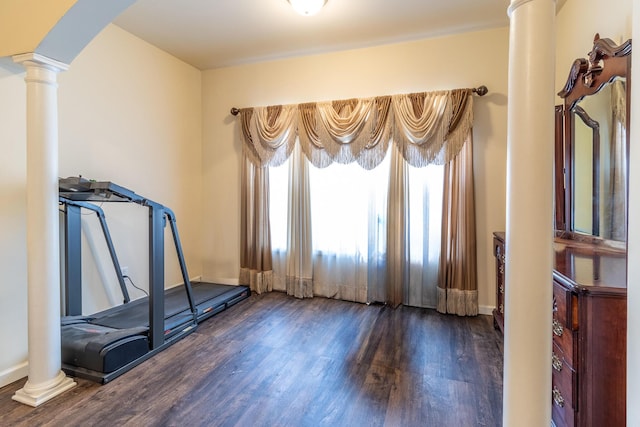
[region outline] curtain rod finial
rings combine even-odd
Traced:
[[[240,110],[238,108],[234,107],[232,107],[230,111],[231,114],[235,116],[237,116],[239,114]]]
[[[484,85],[482,85],[477,88],[474,88],[473,91],[475,93],[479,96],[483,96],[487,94],[488,92],[488,88]]]

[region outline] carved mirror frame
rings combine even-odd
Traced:
[[[557,94],[564,99],[564,104],[556,106],[555,111],[556,130],[555,135],[555,226],[557,231],[574,232],[574,211],[573,207],[574,137],[576,115],[593,131],[593,190],[594,200],[592,212],[593,220],[592,235],[599,236],[599,146],[599,127],[577,103],[584,98],[596,94],[606,85],[618,77],[626,78],[626,125],[629,126],[630,96],[631,39],[619,45],[607,38],[601,38],[597,33],[594,38],[593,47],[587,58],[576,59],[572,66],[565,87]],[[626,167],[627,175],[626,196],[628,201],[628,187],[629,133],[627,128],[626,137]]]

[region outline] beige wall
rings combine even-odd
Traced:
[[[502,28],[466,34],[336,53],[319,55],[205,71],[203,75],[203,183],[206,217],[203,229],[205,244],[203,256],[205,277],[211,279],[237,277],[239,266],[239,205],[240,145],[236,119],[228,113],[231,106],[239,107],[294,103],[478,86],[485,83],[490,93],[483,98],[475,97],[474,157],[475,163],[479,290],[479,303],[486,313],[495,305],[495,271],[492,250],[492,232],[505,228],[506,109],[508,45],[508,29]]]
[[[111,24],[93,40],[71,65],[69,71],[59,75],[59,160],[61,176],[81,175],[98,180],[111,180],[173,209],[176,214],[190,276],[201,275],[201,244],[200,225],[202,221],[201,158],[201,72]],[[1,214],[0,267],[0,386],[24,375],[23,363],[27,358],[26,299],[26,246],[25,211],[26,137],[25,109],[26,95],[24,74],[14,75],[0,68],[0,145],[3,157],[0,172],[0,210]],[[138,286],[147,288],[147,228],[146,209],[138,206],[105,206],[110,227],[121,264],[129,267],[129,273]],[[85,273],[87,311],[103,308],[120,300],[106,250],[94,215],[87,215],[85,219],[87,235],[85,257],[88,267]],[[167,285],[181,282],[173,250],[167,244]],[[131,290],[133,296],[141,295]]]
[[[26,138],[25,134],[26,124],[26,87],[22,76],[16,76],[4,73],[0,68],[0,135],[0,152],[2,156],[0,163],[0,310],[0,338],[2,342],[0,354],[0,386],[4,385],[3,378],[16,379],[21,376],[11,376],[16,368],[25,373],[27,353],[27,336],[26,247],[26,198],[25,194],[26,184]]]
[[[201,72],[113,25],[105,29],[73,63],[68,72],[60,75],[60,177],[80,175],[93,179],[113,181],[174,210],[178,220],[180,234],[191,275],[201,275],[199,226],[202,217],[201,200]],[[129,274],[138,285],[148,280],[147,255],[147,210],[136,205],[103,205],[107,213],[121,265],[129,267]],[[111,271],[98,226],[87,236],[95,236],[96,253],[103,254],[97,267],[105,266],[103,274],[99,268],[89,270],[89,274],[103,276]],[[181,283],[173,248],[167,244],[167,283]],[[87,226],[97,226],[97,221],[87,222]],[[167,227],[166,238],[170,236]]]

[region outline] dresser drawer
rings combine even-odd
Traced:
[[[501,315],[504,315],[504,288],[499,288],[497,293],[496,296],[496,308]]]
[[[554,382],[558,383],[568,393],[574,409],[577,409],[573,403],[575,401],[574,397],[577,392],[577,374],[570,362],[571,359],[566,357],[563,351],[554,342],[552,353],[552,371],[554,378]]]
[[[553,396],[552,399],[552,415],[553,425],[556,427],[566,427],[564,426],[573,427],[575,424],[575,414],[574,410],[565,406],[561,407],[557,406],[553,401]]]
[[[576,374],[567,363],[561,360],[558,366],[557,360],[552,360],[553,369],[552,380],[552,407],[553,417],[558,427],[561,425],[573,426],[574,422],[575,414],[577,410],[577,401],[576,397],[577,387],[577,379]]]
[[[574,333],[559,322],[554,316],[552,325],[553,345],[557,355],[570,366],[575,370],[574,358],[575,346]]]
[[[576,370],[572,363],[573,356],[570,351],[569,354],[565,353],[565,350],[560,347],[555,341],[552,347],[552,364],[555,371],[560,371],[564,368],[559,364],[564,364],[568,365],[571,369]]]
[[[577,296],[555,281],[553,283],[553,312],[554,318],[558,320],[561,324],[572,331],[576,331],[578,328],[578,311]]]

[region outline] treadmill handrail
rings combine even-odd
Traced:
[[[193,296],[192,286],[191,285],[181,244],[177,228],[177,223],[175,215],[171,209],[164,207],[165,214],[169,221],[179,262],[187,296],[191,310],[194,315],[194,319],[197,318],[197,310]]]
[[[59,201],[64,204],[87,209],[95,212],[99,219],[108,249],[124,299],[124,303],[130,303],[130,298],[119,261],[117,257],[113,243],[106,221],[106,217],[103,210],[100,207],[88,202],[76,201],[70,200],[59,196]]]

